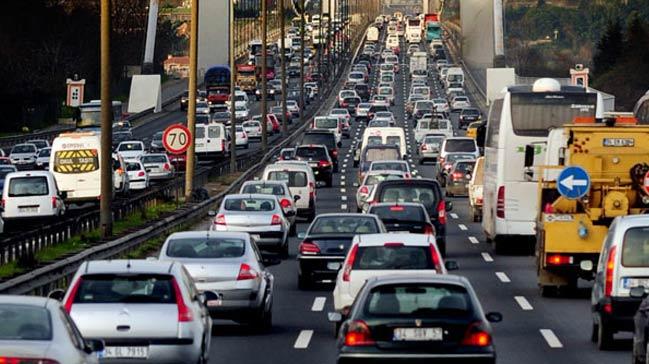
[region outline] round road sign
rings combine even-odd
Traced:
[[[169,153],[174,154],[182,154],[186,152],[192,142],[192,136],[188,128],[183,125],[179,124],[168,126],[165,130],[162,137],[162,142],[164,147]]]
[[[649,171],[645,174],[643,182],[643,186],[642,187],[644,191],[648,194],[649,194]]]

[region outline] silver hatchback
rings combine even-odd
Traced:
[[[210,292],[200,293],[195,286],[187,269],[178,262],[138,260],[86,261],[78,269],[63,300],[64,306],[85,337],[105,340],[105,349],[100,355],[100,363],[206,363],[210,350],[212,321],[206,308],[206,304],[218,304],[218,296]]]
[[[159,259],[165,261],[174,260],[182,263],[194,280],[199,291],[205,292],[210,291],[221,296],[218,305],[207,305],[212,318],[226,319],[249,324],[262,329],[269,329],[272,324],[272,309],[274,277],[265,267],[281,263],[279,259],[263,257],[249,234],[238,232],[189,231],[171,234],[167,239],[161,250]]]
[[[147,154],[143,155],[140,159],[141,163],[143,164],[150,179],[152,180],[173,178],[174,174],[174,168],[167,154],[161,153],[155,154]]]

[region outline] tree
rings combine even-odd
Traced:
[[[604,74],[613,68],[622,56],[625,47],[621,24],[617,19],[609,21],[606,30],[597,45],[595,54],[593,61],[594,74],[595,76]]]

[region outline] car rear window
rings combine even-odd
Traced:
[[[376,163],[376,162],[372,164],[370,170],[377,170],[375,171],[384,170],[397,170],[407,172],[407,164],[398,162],[391,162],[387,161],[389,162],[382,162]]]
[[[202,237],[198,238],[188,238],[174,239],[169,241],[166,252],[167,256],[177,258],[198,258],[202,259],[223,258],[234,258],[243,256],[245,249],[245,241],[241,239],[227,238]]]
[[[374,316],[425,317],[445,317],[452,316],[461,317],[472,315],[473,311],[470,297],[466,289],[460,286],[443,284],[399,284],[397,285],[388,285],[376,287],[371,290],[366,301],[365,313]]]
[[[111,303],[146,304],[174,304],[176,303],[172,276],[161,274],[130,274],[126,275],[106,274],[98,274],[94,275],[84,275],[79,282],[79,286],[74,299],[74,303],[88,304]]]
[[[228,211],[241,211],[254,212],[273,211],[275,208],[275,201],[270,199],[258,198],[241,198],[233,197],[226,200],[224,204],[224,209]]]
[[[396,180],[403,179],[402,175],[392,174],[377,174],[375,175],[368,175],[368,176],[365,181],[364,185],[375,185],[385,180]]]
[[[433,186],[423,185],[418,186],[416,185],[395,185],[393,186],[385,186],[381,191],[379,202],[411,202],[422,203],[429,211],[437,202],[436,198],[437,194],[436,194]]]
[[[462,139],[446,139],[445,151],[449,153],[462,152],[476,152],[476,145],[474,140]]]
[[[333,129],[338,127],[338,120],[335,118],[317,118],[314,123],[316,128],[327,129]]]
[[[423,210],[420,206],[412,206],[394,205],[392,206],[372,206],[369,213],[376,214],[384,221],[411,221],[424,222],[427,220]]]
[[[29,177],[19,177],[11,178],[9,185],[8,196],[11,197],[18,197],[41,196],[49,194],[48,182],[46,177],[42,176],[33,176]]]
[[[399,159],[399,152],[397,149],[387,148],[373,148],[371,149],[367,149],[365,155],[365,161],[390,160]]]
[[[285,193],[283,185],[277,185],[255,184],[248,184],[243,188],[241,193],[250,194],[270,194],[279,196],[283,196]]]
[[[379,233],[379,227],[378,227],[375,219],[367,217],[353,216],[327,216],[323,217],[318,217],[313,223],[309,230],[309,234],[360,234]]]
[[[321,159],[327,159],[327,152],[325,148],[317,147],[298,147],[295,152],[296,157],[306,158]]]
[[[168,161],[166,156],[160,155],[148,155],[141,157],[141,162],[144,163],[167,163]]]
[[[413,270],[436,269],[432,261],[431,252],[429,246],[410,246],[400,245],[396,243],[385,246],[375,246],[359,247],[355,261],[352,270]]]
[[[278,181],[282,181],[286,182],[289,187],[306,187],[308,180],[307,176],[305,172],[293,171],[273,171],[269,173],[268,178],[270,180]]]
[[[455,165],[454,171],[459,172],[466,173],[470,173],[472,172],[474,167],[474,163],[470,162],[460,162]]]
[[[622,265],[626,267],[649,267],[649,227],[639,227],[635,228],[631,228],[626,231],[622,251]]]
[[[126,170],[130,172],[134,171],[138,171],[143,169],[140,163],[126,162]]]
[[[335,148],[336,144],[335,138],[334,134],[330,133],[329,134],[325,133],[306,133],[302,140],[302,144],[317,144],[324,145],[328,148],[331,149]],[[336,119],[331,119],[334,120]]]
[[[48,341],[52,340],[52,331],[51,318],[48,310],[42,307],[18,304],[0,304],[0,319],[2,323],[0,326],[0,340],[33,341]]]

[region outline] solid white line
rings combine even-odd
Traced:
[[[503,272],[497,272],[495,273],[499,280],[503,283],[510,283],[511,281],[509,277]]]
[[[472,244],[479,244],[479,242],[477,238],[473,236],[469,236],[468,239]]]
[[[453,213],[450,214],[450,215],[453,219],[457,219],[459,218],[457,214]]]
[[[341,210],[343,211],[347,211],[347,204],[341,204]]]
[[[492,257],[491,257],[489,253],[485,252],[483,252],[482,254],[481,252],[482,258],[483,258],[485,262],[492,262],[494,261]]]
[[[314,332],[313,330],[302,330],[298,336],[296,342],[295,340],[294,348],[297,349],[307,349]]]
[[[316,297],[314,300],[311,311],[323,311],[326,300],[326,297]]]
[[[521,296],[515,296],[514,298],[521,308],[522,310],[527,311],[533,310],[533,307],[525,297]]]
[[[541,329],[539,330],[541,334],[546,341],[550,348],[563,348],[563,344],[560,342],[558,338],[551,329]]]
[[[460,230],[465,231],[469,229],[465,226],[467,225],[461,224],[458,225],[458,226]]]

